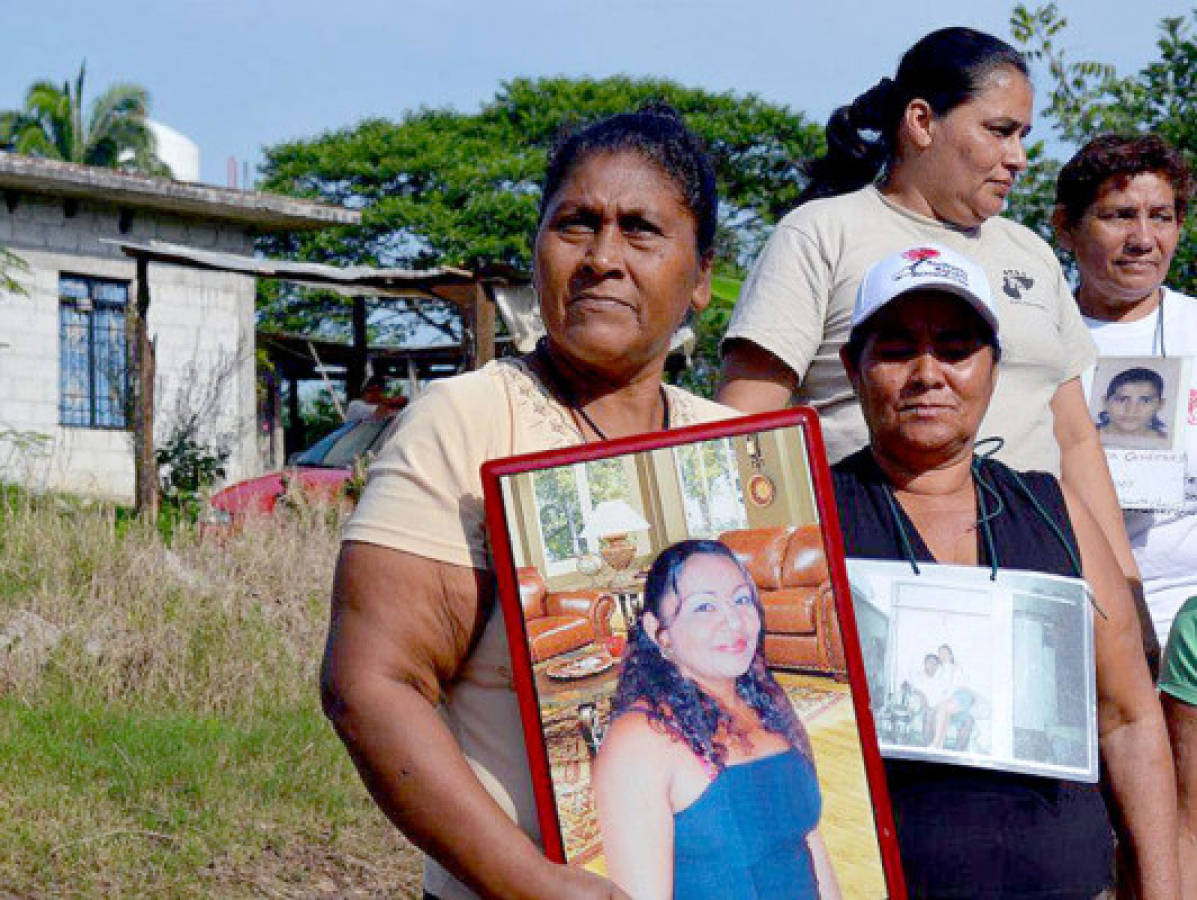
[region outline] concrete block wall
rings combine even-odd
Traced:
[[[0,294],[0,480],[18,481],[35,488],[61,490],[127,501],[133,496],[132,431],[64,427],[58,424],[59,362],[59,275],[64,273],[127,281],[131,303],[136,299],[135,262],[96,238],[160,239],[240,253],[252,252],[252,240],[245,228],[135,210],[128,232],[120,233],[117,208],[82,203],[68,216],[61,199],[21,195],[14,210],[0,203],[0,242],[30,264],[23,277],[28,296]],[[157,348],[155,436],[158,442],[188,409],[202,411],[202,439],[226,443],[232,449],[227,476],[234,480],[260,472],[256,435],[254,340],[254,281],[250,277],[153,264],[149,268],[151,304],[148,328]]]

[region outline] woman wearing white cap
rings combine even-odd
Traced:
[[[867,432],[837,354],[848,334],[853,300],[863,272],[880,258],[918,242],[936,242],[976,259],[988,274],[1005,337],[1003,379],[980,434],[1005,439],[998,456],[1013,467],[1056,473],[1086,498],[1128,577],[1138,577],[1103,454],[1078,377],[1097,358],[1059,265],[1048,245],[1031,231],[1000,216],[1007,194],[1027,163],[1022,142],[1031,125],[1033,96],[1024,58],[1001,39],[967,28],[945,28],[924,36],[904,54],[894,79],[886,78],[832,115],[827,127],[827,155],[815,161],[799,207],[781,220],[746,280],[723,343],[724,361],[719,400],[748,413],[780,408],[793,400],[818,408],[832,463],[864,445]]]
[[[973,262],[939,245],[920,245],[887,257],[865,273],[851,317],[851,332],[841,354],[868,428],[869,445],[836,464],[831,470],[848,557],[907,560],[917,572],[919,562],[1023,569],[1086,579],[1103,614],[1094,622],[1099,742],[1111,789],[1134,859],[1140,897],[1176,897],[1179,886],[1172,768],[1161,710],[1141,652],[1134,609],[1125,579],[1092,516],[1069,488],[1046,473],[1018,473],[998,461],[974,456],[976,436],[998,378],[999,320],[985,273]],[[1113,845],[1109,820],[1098,785],[929,762],[886,760],[886,771],[908,889],[915,896],[1019,896],[1092,897],[1110,887]]]

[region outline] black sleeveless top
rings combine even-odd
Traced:
[[[916,897],[1092,897],[1112,884],[1113,836],[1098,785],[964,767],[895,759],[884,761],[908,891]],[[1001,500],[1001,512],[989,521],[997,566],[1079,577],[1069,546],[1075,554],[1076,541],[1060,487],[1053,475],[1034,472],[1017,474],[996,460],[979,460],[981,476]],[[893,513],[897,511],[916,561],[931,563],[935,560],[911,520],[895,501],[892,510],[886,495],[886,480],[867,447],[832,466],[832,477],[847,558],[903,559],[907,556]],[[988,567],[995,562],[978,528],[978,564]],[[990,496],[986,504],[993,509],[998,505]],[[1055,528],[1045,520],[1044,512],[1054,520]]]

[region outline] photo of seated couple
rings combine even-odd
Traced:
[[[977,699],[976,693],[968,687],[964,669],[957,661],[950,645],[943,644],[933,651],[926,654],[919,669],[911,673],[909,679],[903,682],[902,690],[917,692],[917,698],[911,697],[910,704],[925,710],[921,719],[922,739],[925,745],[937,749],[947,746],[960,750],[968,750],[975,721],[970,712]],[[949,727],[954,730],[949,743]]]

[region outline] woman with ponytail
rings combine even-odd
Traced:
[[[1000,39],[968,28],[952,27],[927,34],[905,53],[893,79],[885,78],[832,115],[826,129],[827,152],[807,167],[809,179],[798,208],[781,219],[744,284],[723,344],[724,360],[718,400],[748,413],[780,408],[792,401],[815,406],[820,415],[831,463],[866,445],[868,432],[838,354],[847,337],[854,299],[863,273],[881,258],[922,243],[939,244],[976,260],[987,272],[1001,319],[1004,346],[999,385],[979,435],[1004,441],[997,458],[1016,469],[1048,471],[1085,497],[1129,579],[1139,579],[1100,443],[1088,412],[1079,377],[1097,356],[1052,248],[1031,231],[999,215],[1018,175],[1028,166],[1022,142],[1031,127],[1033,94],[1024,57]]]

